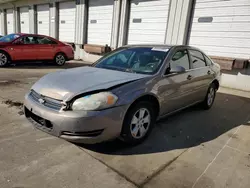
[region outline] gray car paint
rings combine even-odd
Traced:
[[[60,71],[46,75],[33,85],[32,89],[41,94],[46,96],[60,100],[67,101],[80,94],[85,93],[91,91],[98,90],[107,89],[113,86],[124,83],[143,78],[148,77],[148,75],[139,74],[135,74],[126,72],[117,71],[92,67],[82,67],[78,68],[75,68],[67,70]]]
[[[61,111],[56,113],[45,107],[40,104],[34,103],[26,94],[25,106],[30,110],[35,109],[34,113],[53,122],[58,133],[50,133],[74,142],[95,143],[114,138],[119,136],[121,131],[125,115],[129,107],[138,99],[143,96],[150,95],[156,98],[160,107],[159,118],[165,115],[179,110],[204,100],[209,86],[214,80],[220,81],[220,67],[214,63],[210,66],[203,67],[196,69],[191,69],[181,73],[164,74],[170,60],[176,51],[183,49],[194,49],[199,51],[201,50],[187,46],[161,46],[170,48],[167,57],[158,72],[154,75],[146,75],[89,67],[77,68],[49,74],[38,81],[32,88],[37,92],[46,96],[59,99],[65,102],[70,101],[73,97],[90,91],[103,90],[109,90],[119,97],[115,106],[111,109],[104,110],[93,113],[94,112]],[[99,136],[90,138],[82,137],[70,137],[60,134],[67,129],[73,131],[85,131],[94,130],[98,128],[102,128],[106,130]],[[134,46],[128,46],[124,48],[136,47]],[[73,115],[74,121],[71,121]],[[188,79],[190,75],[192,79]],[[139,45],[138,47],[146,45]],[[209,70],[211,73],[207,74]],[[122,85],[119,84],[126,83]]]

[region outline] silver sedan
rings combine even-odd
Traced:
[[[119,48],[103,57],[92,66],[76,68],[51,73],[43,77],[35,84],[25,97],[25,116],[38,128],[50,134],[54,135],[72,142],[85,143],[96,143],[116,138],[117,137],[126,142],[132,144],[137,144],[141,142],[149,135],[157,120],[175,112],[193,105],[199,103],[204,109],[208,109],[212,107],[219,86],[220,74],[220,67],[199,49],[187,46],[145,45],[134,45]]]

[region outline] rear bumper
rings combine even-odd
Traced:
[[[53,110],[41,104],[34,101],[28,96],[26,94],[24,105],[25,116],[34,124],[36,128],[55,136],[65,139],[72,142],[78,143],[82,143],[93,144],[112,139],[119,137],[121,131],[123,120],[127,107],[128,106],[122,106],[109,109],[101,111],[90,112],[82,111],[77,112],[73,111],[59,111]]]

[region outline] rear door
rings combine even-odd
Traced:
[[[58,44],[57,43],[57,42],[53,40],[48,37],[44,36],[37,36],[37,43],[36,47],[38,52],[37,59],[40,60],[52,60],[54,57],[56,53]]]
[[[206,61],[204,56],[200,51],[192,49],[187,50],[189,51],[191,63],[191,70],[193,77],[193,82],[194,82],[193,86],[194,94],[192,98],[193,101],[202,100],[205,98],[209,84],[212,82],[213,78],[213,74],[214,74],[209,65],[207,65]]]
[[[161,115],[169,113],[190,105],[192,102],[192,100],[190,100],[190,95],[192,95],[193,83],[192,77],[192,73],[190,70],[191,66],[190,65],[189,57],[187,49],[183,48],[178,48],[173,54],[167,66],[165,73],[162,78],[157,85],[158,85],[158,93],[160,97],[162,100],[162,106]],[[170,71],[174,69],[179,66],[185,68],[185,71],[181,73],[174,73]]]

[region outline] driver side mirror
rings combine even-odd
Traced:
[[[181,66],[176,66],[176,67],[170,69],[170,73],[183,73],[187,70],[183,67]]]

